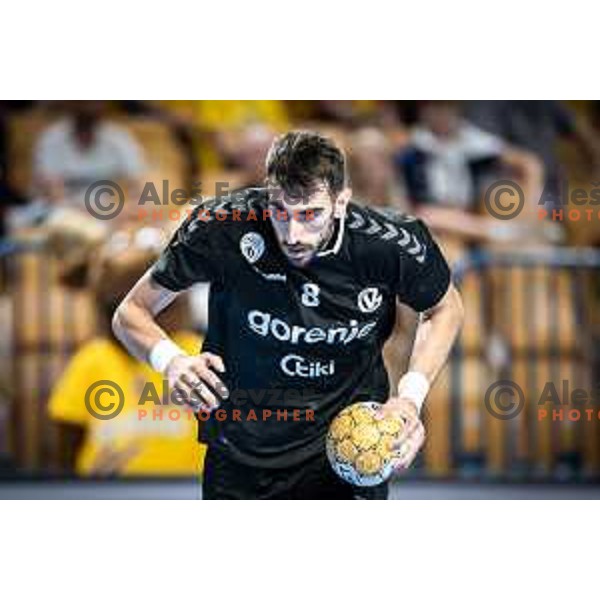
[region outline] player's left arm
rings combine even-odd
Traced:
[[[398,443],[399,458],[398,467],[408,467],[415,458],[425,439],[425,431],[420,416],[421,410],[430,389],[446,361],[462,324],[464,311],[460,294],[452,282],[450,269],[439,247],[424,224],[418,220],[408,224],[403,224],[403,228],[421,253],[418,257],[412,250],[401,256],[397,286],[397,293],[400,301],[412,307],[420,315],[407,372],[401,377],[396,389],[383,407],[383,414],[394,414],[403,418],[406,424],[404,434]]]
[[[400,415],[406,422],[405,433],[398,445],[399,457],[398,468],[407,468],[413,461],[425,441],[425,430],[420,417],[421,409],[429,390],[445,363],[463,322],[463,306],[460,294],[454,285],[450,284],[449,288],[439,303],[434,307],[420,314],[408,370],[401,378],[394,395],[385,404],[384,413]]]
[[[441,301],[434,307],[420,314],[409,366],[409,372],[419,372],[425,377],[430,385],[433,383],[446,361],[462,324],[464,312],[461,296],[455,286],[451,283]],[[416,410],[420,410],[419,401],[412,400]]]

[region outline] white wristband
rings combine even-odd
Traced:
[[[414,402],[419,413],[424,403],[430,388],[429,381],[422,373],[415,371],[411,371],[403,375],[398,384],[398,397],[406,398]]]
[[[149,362],[152,368],[159,373],[163,373],[173,358],[177,356],[187,355],[179,346],[170,340],[164,339],[154,345],[149,355]]]

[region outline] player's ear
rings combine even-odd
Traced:
[[[348,202],[349,202],[352,195],[352,189],[349,187],[345,187],[338,195],[334,203],[334,216],[337,218],[341,218],[345,214]]]

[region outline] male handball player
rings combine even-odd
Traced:
[[[203,484],[203,498],[388,498],[387,482],[373,487],[356,487],[335,476],[325,456],[325,437],[330,422],[345,406],[364,399],[383,402],[382,411],[401,416],[406,422],[405,434],[398,447],[398,471],[409,467],[426,438],[419,415],[430,386],[444,364],[462,322],[462,301],[451,281],[449,267],[424,224],[413,217],[368,208],[352,202],[344,153],[332,140],[314,132],[292,131],[275,140],[267,156],[265,188],[246,188],[198,205],[176,232],[160,258],[138,282],[115,312],[112,328],[131,354],[163,373],[170,386],[199,404],[206,419],[200,428],[201,441],[207,444]],[[182,292],[197,282],[210,282],[208,331],[200,354],[191,356],[180,350],[157,324],[154,318]],[[382,356],[382,347],[394,328],[397,299],[421,313],[408,370],[391,392]]]

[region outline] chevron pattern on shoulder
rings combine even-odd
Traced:
[[[349,221],[348,228],[369,235],[375,235],[381,239],[387,241],[395,241],[395,243],[404,249],[420,263],[425,262],[426,250],[425,245],[421,244],[415,235],[411,233],[404,228],[386,221],[380,222],[370,216],[365,218],[357,211],[350,210],[348,214]],[[401,222],[412,222],[416,220],[414,217],[408,217]]]
[[[350,211],[348,216],[353,220],[347,225],[351,229],[358,229],[362,227],[366,222],[360,213],[354,211]]]
[[[370,225],[369,228],[364,232],[367,234],[372,235],[377,233],[381,231],[382,230],[382,226],[376,221],[370,217],[369,218],[368,220]]]
[[[390,240],[395,238],[399,233],[397,228],[393,225],[389,223],[385,222],[383,224],[384,226],[387,230],[387,232],[382,235],[380,239],[386,240]]]
[[[417,219],[415,216],[409,215],[398,211],[392,208],[380,207],[371,207],[371,210],[385,218],[391,219],[399,223],[407,223],[416,221]]]

